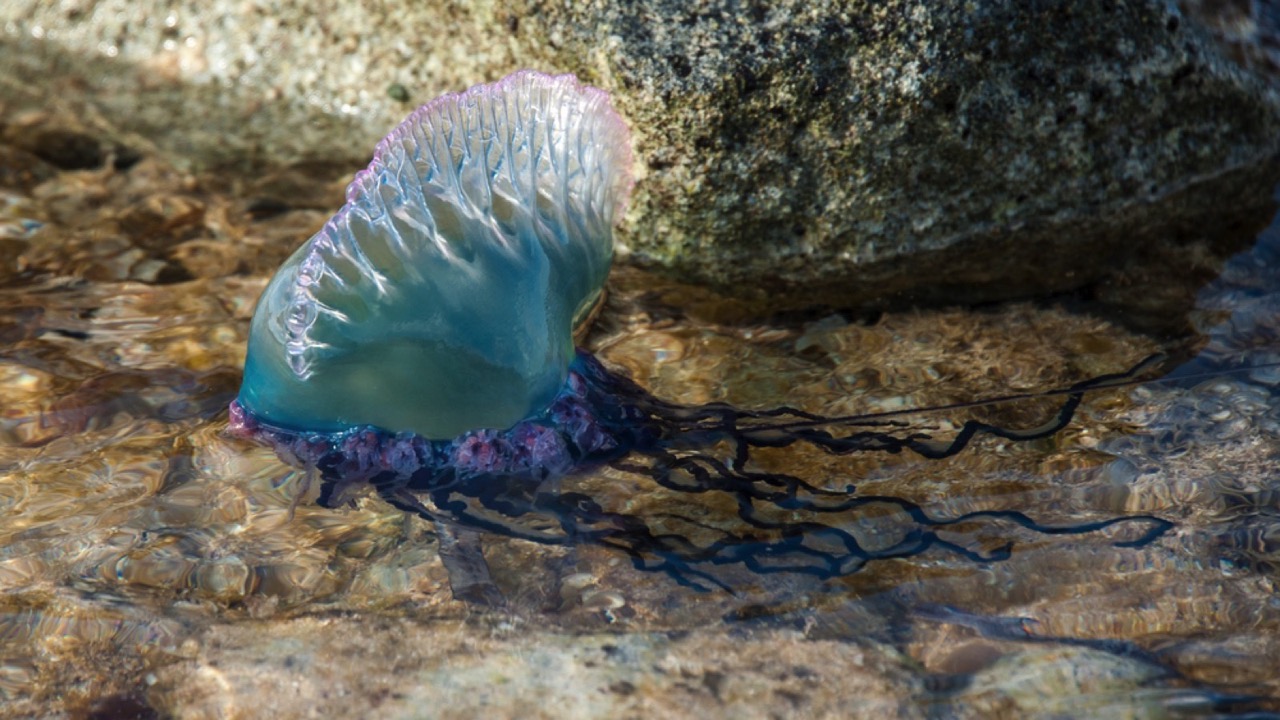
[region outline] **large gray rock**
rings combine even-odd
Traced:
[[[638,258],[667,265],[683,275],[722,286],[784,291],[792,297],[865,304],[899,291],[923,300],[975,300],[1072,288],[1097,277],[1137,248],[1174,236],[1213,236],[1243,217],[1269,212],[1271,190],[1280,174],[1280,106],[1275,88],[1222,57],[1218,43],[1168,3],[1159,1],[811,2],[806,0],[733,14],[724,3],[694,12],[679,2],[652,2],[644,21],[614,7],[544,21],[548,34],[574,32],[561,59],[598,47],[624,111],[642,132],[641,151],[650,173],[641,186],[639,213],[630,240]]]
[[[1268,14],[1225,20],[1212,3],[1186,2],[1187,12],[1164,0],[1073,0],[1032,4],[1021,0],[712,2],[694,6],[677,0],[571,3],[386,3],[366,10],[352,3],[132,2],[128,0],[50,4],[24,0],[0,7],[5,34],[0,48],[1,97],[9,109],[53,108],[128,146],[162,151],[196,165],[268,166],[308,160],[361,165],[377,140],[419,101],[527,66],[574,73],[611,91],[636,132],[638,188],[622,241],[633,260],[750,296],[778,295],[788,305],[980,300],[1057,291],[1091,282],[1138,250],[1160,253],[1166,240],[1229,240],[1271,209],[1271,190],[1280,176],[1280,92],[1266,74],[1274,52],[1247,53],[1274,39],[1276,20]]]

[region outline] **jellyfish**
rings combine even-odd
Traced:
[[[985,562],[1008,555],[1009,544],[982,554],[945,539],[938,530],[957,523],[993,517],[1045,534],[1091,532],[1125,520],[1149,526],[1131,545],[1145,544],[1165,531],[1169,523],[1154,517],[1115,518],[1065,527],[1046,526],[1017,511],[985,511],[938,519],[906,499],[858,495],[854,484],[819,485],[796,476],[754,469],[752,450],[806,443],[831,454],[912,452],[931,459],[954,455],[981,433],[1017,441],[1046,437],[1067,425],[1086,391],[1124,380],[1131,372],[1098,378],[1061,390],[1065,401],[1055,417],[1041,427],[1013,430],[970,420],[949,440],[907,431],[889,418],[820,416],[789,407],[752,411],[721,403],[693,406],[660,399],[574,345],[574,336],[600,304],[613,253],[613,228],[623,215],[632,186],[630,132],[605,93],[570,76],[521,71],[496,82],[438,98],[415,111],[378,144],[370,164],[351,181],[343,208],[287,260],[268,284],[253,315],[241,390],[229,409],[230,430],[274,448],[280,458],[320,479],[319,504],[334,508],[366,491],[436,524],[454,589],[487,585],[475,555],[477,533],[486,532],[550,545],[594,543],[622,551],[639,569],[659,571],[696,590],[731,589],[708,568],[732,564],[759,573],[802,573],[825,578],[853,573],[870,561],[943,548]],[[604,467],[644,475],[674,493],[727,495],[735,501],[742,529],[707,528],[696,538],[665,530],[643,515],[608,509],[588,493],[562,487],[556,480]],[[802,511],[813,518],[887,504],[908,515],[916,527],[891,546],[870,549],[833,523],[783,520],[778,511]]]

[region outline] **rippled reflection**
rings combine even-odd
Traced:
[[[1208,713],[1225,706],[1220,695],[1280,695],[1274,666],[1280,654],[1280,530],[1275,463],[1280,454],[1280,404],[1275,399],[1280,235],[1274,227],[1201,293],[1194,320],[1203,336],[1165,382],[1088,392],[1069,426],[1026,443],[978,433],[963,452],[933,461],[908,452],[835,454],[807,443],[752,448],[750,462],[725,471],[798,478],[797,492],[819,506],[856,484],[857,508],[765,507],[720,489],[692,494],[705,460],[684,461],[685,448],[567,479],[545,498],[515,494],[513,499],[549,511],[544,517],[496,515],[462,492],[462,508],[498,526],[476,540],[513,617],[535,618],[539,627],[573,631],[683,631],[730,621],[788,628],[815,640],[875,639],[910,657],[914,682],[952,688],[941,708],[968,701],[1024,670],[1043,678],[1075,678],[1081,693],[1150,691],[1153,703],[1169,701],[1168,684],[1214,683],[1223,693],[1177,696]],[[250,310],[264,283],[228,273],[163,286],[111,275],[92,282],[27,277],[0,295],[0,699],[54,698],[87,676],[143,677],[142,656],[161,666],[197,652],[191,645],[210,624],[263,623],[301,616],[462,618],[477,611],[453,600],[436,529],[369,495],[335,511],[315,504],[320,487],[261,448],[222,435],[222,409],[236,389]],[[782,404],[823,416],[860,416],[1061,387],[1131,366],[1155,351],[1183,352],[1090,317],[1043,305],[891,314],[870,325],[832,317],[804,324],[750,325],[725,301],[624,268],[589,349],[657,397],[761,409]],[[971,420],[1000,428],[1035,428],[1056,417],[1059,397],[889,418],[898,437],[952,438]],[[511,536],[607,527],[615,515],[642,519],[657,543],[640,552],[644,568],[723,543],[726,563],[686,558],[677,579],[635,569],[626,546],[528,543]],[[239,259],[252,277],[263,278],[309,225],[298,212],[251,224]],[[1121,523],[1081,536],[1042,532],[1136,514],[1171,520],[1175,527],[1143,548],[1127,547],[1147,528]],[[109,250],[87,242],[73,263],[113,273]],[[52,220],[32,236],[54,243],[62,229]],[[708,449],[715,458],[735,457],[732,441]],[[698,593],[676,579],[735,592]],[[576,497],[589,497],[594,506],[551,506]],[[209,218],[232,212],[209,200]],[[930,533],[930,552],[909,554]],[[799,524],[812,532],[788,536],[783,528]],[[752,492],[779,492],[761,478]]]

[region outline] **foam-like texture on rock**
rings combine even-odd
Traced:
[[[327,432],[365,425],[445,439],[474,428],[506,428],[548,404],[564,383],[573,352],[572,329],[599,296],[612,258],[612,223],[631,190],[629,132],[603,92],[580,84],[572,75],[550,76],[526,70],[462,93],[443,96],[417,110],[378,145],[372,163],[351,182],[344,207],[282,266],[265,291],[253,319],[240,402],[262,420],[283,428]]]

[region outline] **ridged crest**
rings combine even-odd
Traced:
[[[589,309],[602,288],[612,258],[612,226],[630,191],[629,133],[602,91],[582,85],[571,75],[552,76],[525,70],[496,83],[441,97],[417,110],[378,145],[371,163],[349,185],[346,205],[281,267],[260,300],[252,326],[240,403],[267,422],[295,429],[331,431],[364,424],[441,439],[478,427],[504,428],[541,409],[563,383],[572,354],[572,324]]]

